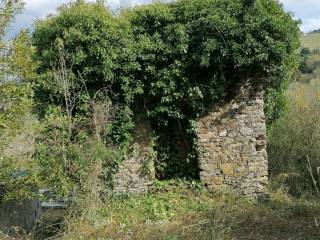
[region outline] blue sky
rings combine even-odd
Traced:
[[[320,0],[281,0],[282,4],[283,3],[286,10],[294,13],[295,18],[300,19],[303,21],[301,28],[302,31],[307,32],[317,29],[320,29]]]
[[[11,25],[9,37],[13,36],[22,29],[32,26],[33,21],[38,18],[43,18],[49,14],[54,13],[56,8],[61,4],[69,2],[71,0],[25,0],[26,3],[24,12],[16,18],[15,22]],[[285,9],[288,11],[293,12],[295,18],[300,19],[303,21],[301,28],[302,31],[307,32],[311,31],[315,29],[320,29],[320,0],[280,0],[284,5]],[[107,2],[112,9],[119,7],[121,1],[125,2],[130,0],[108,0]],[[140,4],[152,2],[152,0],[131,0],[135,4]],[[88,0],[93,1],[95,0]]]

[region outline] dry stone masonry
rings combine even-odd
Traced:
[[[229,101],[225,101],[217,105],[205,116],[199,119],[197,123],[197,129],[200,149],[199,158],[200,179],[211,190],[233,189],[235,192],[252,197],[256,197],[265,196],[266,188],[268,181],[268,167],[266,145],[266,128],[264,110],[263,91],[254,89],[247,84],[245,84],[237,90],[238,94]],[[119,170],[114,179],[114,191],[117,193],[143,193],[148,191],[154,182],[154,161],[155,155],[153,154],[152,143],[149,136],[151,132],[150,123],[142,118],[136,120],[136,138],[131,151],[128,155],[125,161],[121,163]]]
[[[248,86],[244,86],[240,90],[238,95],[231,100],[218,105],[207,115],[199,119],[197,128],[199,140],[200,150],[199,164],[201,180],[212,190],[230,188],[239,193],[252,197],[258,197],[264,194],[266,186],[268,182],[268,169],[266,145],[266,130],[264,110],[263,91],[255,90]]]
[[[135,193],[144,193],[149,191],[150,186],[152,186],[154,181],[155,176],[154,167],[154,158],[155,156],[152,145],[152,141],[150,137],[151,130],[150,123],[140,116],[138,116],[136,121],[135,134],[135,138],[134,143],[131,147],[131,151],[128,152],[128,155],[125,159],[120,165],[117,173],[114,177],[114,191],[116,194]]]
[[[137,144],[135,144],[132,151],[126,160],[125,160],[120,164],[118,172],[115,177],[114,182],[114,192],[119,194],[132,193],[145,193],[149,191],[149,187],[153,185],[154,176],[153,163],[151,160],[149,152],[153,150],[148,147],[142,147]]]

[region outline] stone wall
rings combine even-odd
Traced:
[[[266,128],[264,110],[263,91],[254,89],[249,84],[245,85],[237,90],[238,94],[223,102],[215,106],[206,116],[202,117],[198,120],[197,129],[200,149],[199,158],[200,179],[211,190],[231,189],[241,194],[253,197],[265,196],[266,188],[268,181],[268,167],[266,145]],[[153,151],[152,144],[150,123],[144,117],[138,117],[136,120],[135,139],[130,151],[124,161],[120,164],[118,173],[114,176],[114,192],[122,194],[125,193],[144,193],[148,191],[153,184],[155,178],[154,163],[155,155]]]
[[[250,196],[257,197],[264,194],[268,179],[268,168],[266,146],[266,130],[264,110],[263,92],[259,90],[253,89],[248,85],[239,89],[239,94],[234,97],[230,100],[218,105],[207,115],[198,120],[198,133],[200,149],[199,164],[201,180],[212,190],[230,188],[239,193]]]
[[[114,193],[118,194],[135,193],[143,193],[148,192],[149,189],[153,184],[155,177],[154,164],[154,160],[155,156],[151,137],[150,138],[151,130],[150,123],[142,116],[137,116],[136,122],[134,143],[133,143],[124,160],[120,165],[117,173],[114,177]]]

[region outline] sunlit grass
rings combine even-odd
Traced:
[[[302,36],[302,46],[305,47],[312,49],[320,49],[320,33],[311,33],[304,36]]]
[[[203,189],[188,188],[180,186],[165,188],[142,196],[130,196],[115,198],[109,201],[104,207],[97,210],[94,220],[85,216],[70,222],[68,233],[64,235],[64,239],[131,239],[148,240],[203,239],[247,239],[319,239],[320,232],[316,222],[320,220],[320,203],[315,201],[293,200],[280,191],[271,194],[271,201],[262,203],[236,196],[231,193],[210,193]]]

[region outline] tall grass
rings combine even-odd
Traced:
[[[307,83],[302,83],[296,82],[289,88],[288,93],[289,107],[286,114],[272,129],[269,140],[269,156],[270,174],[273,179],[281,181],[288,189],[290,193],[299,196],[309,194],[313,194],[317,191],[314,186],[319,184],[319,179],[312,176],[317,176],[317,170],[320,166],[320,79],[314,79]]]
[[[66,240],[83,239],[119,239],[154,240],[213,240],[244,239],[248,240],[265,239],[317,239],[320,233],[315,223],[320,213],[320,203],[294,200],[281,192],[271,193],[271,201],[266,203],[259,203],[235,196],[231,193],[224,192],[212,194],[201,188],[191,187],[187,184],[177,184],[172,182],[152,193],[141,196],[131,196],[112,198],[101,209],[97,209],[95,222],[82,219],[75,219],[73,226],[64,235],[62,239]]]

